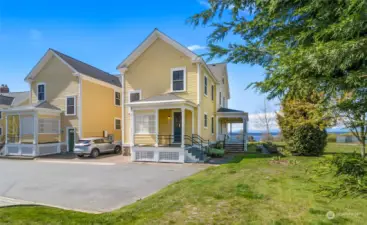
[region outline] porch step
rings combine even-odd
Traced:
[[[188,162],[203,162],[205,159],[205,155],[198,147],[194,147],[190,146],[190,147],[185,148],[185,152],[187,157],[186,156]]]
[[[244,152],[244,145],[242,144],[226,144],[224,147],[225,151],[231,153]]]

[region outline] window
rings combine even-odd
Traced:
[[[76,110],[75,103],[76,101],[76,97],[74,96],[70,96],[72,97],[67,97],[66,100],[66,115],[76,115],[75,108]]]
[[[172,82],[171,86],[172,90],[172,92],[176,92],[185,91],[186,86],[185,82],[186,76],[186,68],[173,68],[175,69],[171,69]]]
[[[121,119],[115,119],[115,130],[121,130]]]
[[[115,92],[115,105],[117,106],[121,106],[121,93],[119,92]]]
[[[211,120],[211,133],[214,134],[214,118],[212,115]]]
[[[226,107],[225,97],[223,95],[223,107]]]
[[[2,120],[2,112],[0,110],[0,120]]]
[[[38,84],[37,87],[37,91],[38,101],[45,101],[46,99],[46,97],[45,84]]]
[[[129,94],[129,102],[133,102],[138,101],[141,99],[141,90],[138,90],[134,91],[130,91]]]
[[[153,114],[138,114],[136,115],[135,116],[135,133],[138,134],[154,134],[156,133],[155,126],[155,115]]]
[[[207,128],[208,126],[208,117],[207,113],[204,113],[204,128]]]
[[[104,142],[104,140],[102,139],[97,139],[92,142],[95,144],[103,144]]]
[[[219,92],[219,105],[222,106],[222,101],[221,92]]]
[[[211,100],[214,101],[214,85],[211,85]]]
[[[207,96],[208,92],[208,77],[206,76],[204,76],[204,95]]]
[[[0,128],[0,136],[2,136],[3,135],[2,128],[1,126]]]
[[[39,119],[39,133],[42,134],[59,134],[59,120],[57,119]]]

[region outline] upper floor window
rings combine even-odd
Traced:
[[[214,100],[214,85],[211,85],[211,100]]]
[[[138,90],[134,91],[129,91],[129,102],[133,102],[141,100],[141,90]]]
[[[204,128],[207,128],[208,126],[208,117],[207,113],[204,113]]]
[[[45,84],[38,84],[37,87],[37,93],[38,101],[45,101],[46,99],[46,89]]]
[[[204,79],[204,95],[206,95],[207,97],[208,93],[208,78],[205,74]]]
[[[222,98],[221,94],[223,93],[219,92],[219,105],[222,106]]]
[[[186,68],[175,68],[171,69],[171,86],[172,92],[176,92],[185,91],[186,87]]]
[[[71,96],[66,98],[66,115],[76,115],[76,98],[75,96]]]
[[[121,106],[121,93],[119,92],[115,92],[115,105],[117,106]]]
[[[115,130],[121,130],[121,119],[115,119]]]
[[[214,134],[214,118],[212,115],[211,120],[211,133]]]

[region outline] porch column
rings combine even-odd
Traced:
[[[230,134],[232,137],[232,121],[230,124]]]
[[[132,148],[134,145],[135,127],[134,111],[135,110],[131,109],[131,122],[130,127],[131,125],[130,140],[130,144]]]
[[[34,138],[33,143],[34,144],[38,144],[38,117],[37,112],[34,112],[33,116],[34,118],[34,126],[33,137],[34,135],[33,140]],[[60,130],[60,125],[59,128]]]
[[[6,123],[5,136],[5,144],[9,143],[8,142],[8,116],[6,115],[5,119]]]
[[[19,138],[18,143],[21,144],[22,134],[22,125],[21,116],[22,115],[18,114],[19,126],[18,125],[19,133]]]
[[[156,138],[156,142],[155,147],[158,147],[159,145],[159,136],[158,138],[159,132],[159,109],[156,109],[155,116],[155,124]]]
[[[185,146],[185,108],[181,108],[182,121],[181,124],[181,148],[184,148]]]
[[[248,142],[247,137],[247,121],[245,117],[241,118],[243,119],[243,134],[244,142],[243,140],[244,146],[244,151],[247,151],[247,140]]]

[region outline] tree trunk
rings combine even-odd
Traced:
[[[365,142],[362,143],[361,154],[362,159],[366,158],[365,157],[366,145],[365,140],[362,140]]]

